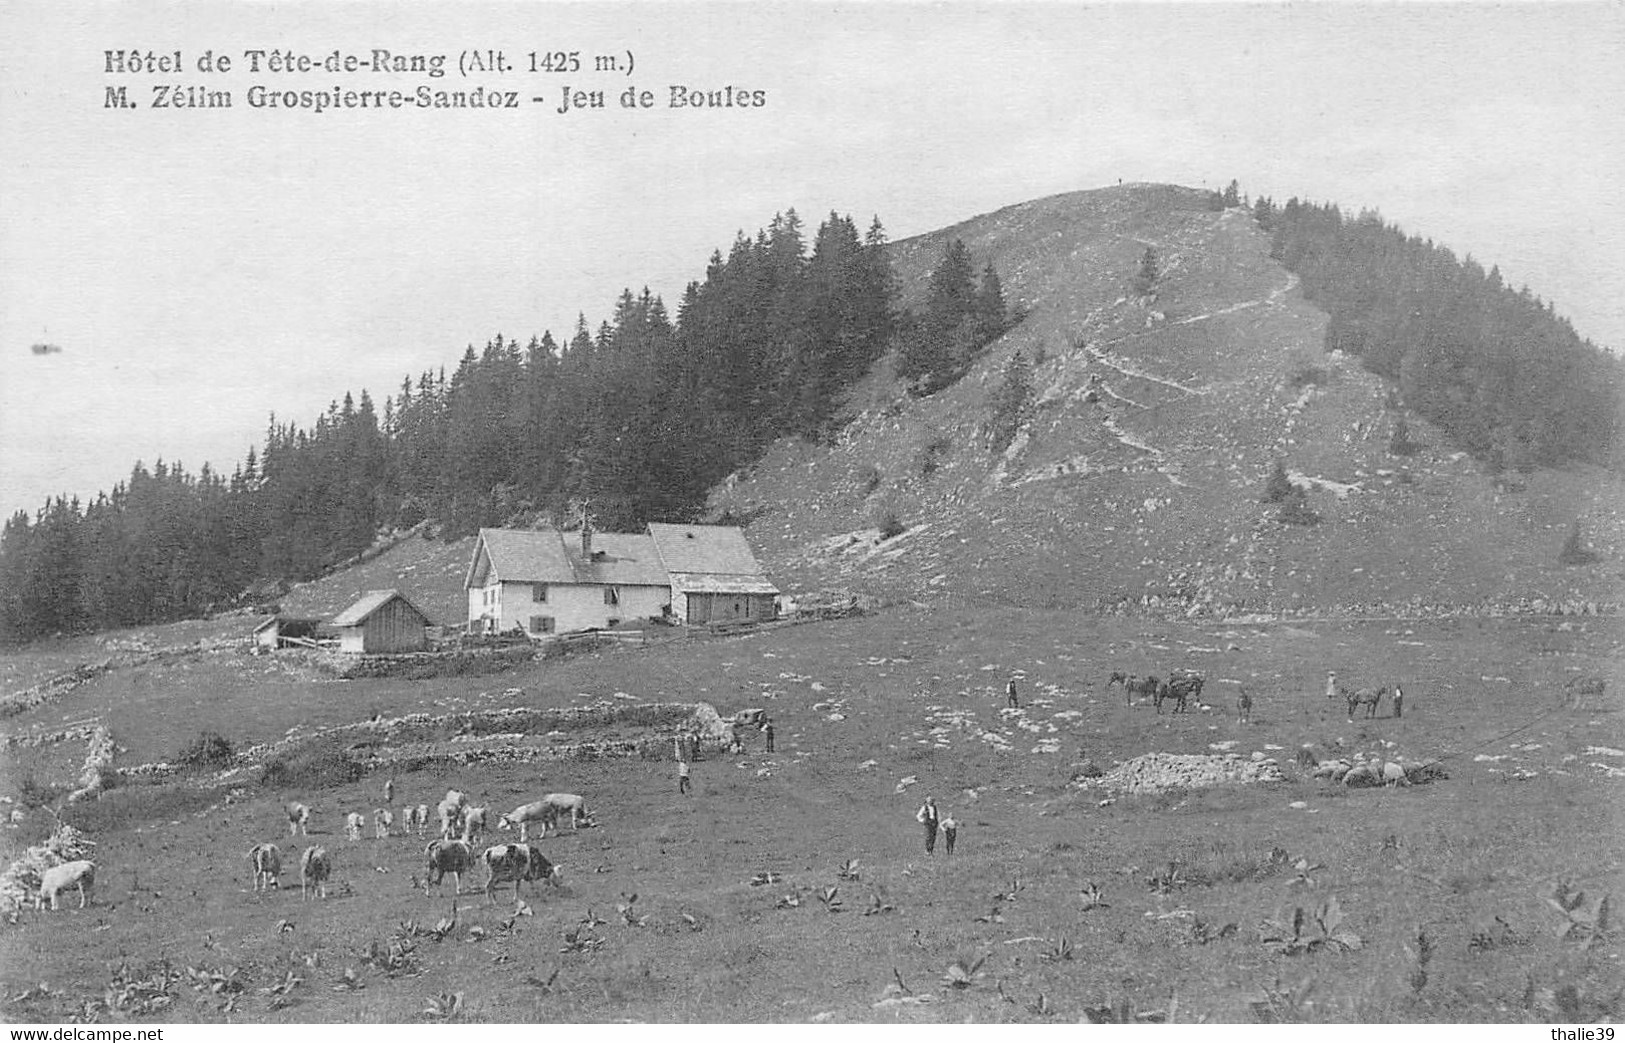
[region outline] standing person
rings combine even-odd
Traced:
[[[1396,719],[1402,717],[1403,699],[1404,698],[1402,689],[1397,685],[1394,687],[1392,700],[1393,708],[1393,715]]]
[[[696,762],[702,759],[701,752],[701,736],[698,730],[691,733],[691,759]]]
[[[383,789],[384,797],[384,803],[387,805],[393,803],[394,779],[386,779]]]
[[[1252,706],[1252,700],[1250,695],[1244,687],[1241,687],[1238,699],[1238,712],[1237,723],[1240,724],[1250,721],[1250,713]]]
[[[679,791],[680,795],[689,795],[691,785],[690,778],[690,766],[687,760],[679,760],[677,770]]]
[[[945,845],[945,856],[951,856],[954,850],[957,832],[957,824],[950,813],[941,822],[941,828],[943,833]]]
[[[928,855],[933,854],[939,822],[937,809],[933,798],[928,796],[917,812],[916,817],[917,821],[923,825],[924,829],[925,850]]]
[[[775,752],[775,734],[772,722],[770,720],[765,723],[764,729],[766,752],[771,753]]]
[[[1007,686],[1007,703],[1009,708],[1019,708],[1019,702],[1016,677],[1013,674],[1009,679]]]

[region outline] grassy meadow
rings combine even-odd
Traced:
[[[598,825],[541,841],[565,882],[485,904],[482,874],[424,893],[421,838],[371,836],[383,775],[311,789],[129,783],[63,813],[97,842],[98,888],[90,908],[25,913],[0,935],[0,971],[10,1020],[309,1021],[1059,1021],[1166,1018],[1177,1021],[1547,1021],[1620,1016],[1619,936],[1571,929],[1548,900],[1560,879],[1585,892],[1577,918],[1622,889],[1619,804],[1625,761],[1617,675],[1604,705],[1565,709],[1560,687],[1574,673],[1618,673],[1617,627],[1528,621],[1189,626],[1022,609],[914,608],[657,649],[620,648],[495,676],[420,681],[300,679],[294,658],[215,652],[108,674],[12,722],[11,729],[100,716],[124,747],[118,765],[170,757],[205,728],[242,746],[306,727],[421,711],[677,700],[769,709],[778,737],[771,756],[753,732],[743,757],[713,753],[694,766],[694,793],[680,797],[670,760],[594,759],[417,771],[396,777],[395,804],[435,801],[451,785],[497,813],[553,790],[583,793]],[[1147,752],[1216,753],[1276,757],[1287,781],[1129,796],[1078,787],[1074,777]],[[290,866],[305,841],[288,839],[281,804],[293,798],[315,808],[313,837],[336,856],[332,897],[301,904],[294,870],[278,892],[252,894],[244,854],[254,842],[278,841]],[[1353,790],[1312,779],[1293,759],[1300,746],[1444,762],[1449,779],[1408,788]],[[1160,716],[1105,684],[1112,669],[1165,672],[1176,665],[1203,669],[1212,711]],[[1349,684],[1404,683],[1406,715],[1352,722],[1323,696],[1327,668]],[[5,794],[16,798],[23,772],[56,784],[84,750],[8,752]],[[913,812],[928,793],[961,823],[956,853],[926,856]],[[6,832],[7,858],[49,832],[49,816],[37,810]],[[341,818],[354,809],[370,816],[365,840],[346,841]],[[1250,724],[1233,716],[1238,680],[1255,698]],[[1024,705],[1007,709],[1002,689],[1013,671]]]

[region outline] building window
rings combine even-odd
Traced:
[[[533,583],[532,597],[533,601],[539,603],[547,602],[547,592],[548,584],[543,582]]]
[[[547,616],[532,616],[530,619],[530,626],[529,628],[532,633],[553,633],[555,628],[555,621],[553,617]]]
[[[611,586],[604,587],[604,604],[614,606],[620,603],[618,588]]]

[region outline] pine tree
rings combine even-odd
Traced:
[[[1142,256],[1139,268],[1131,283],[1133,289],[1136,295],[1143,296],[1151,294],[1160,274],[1158,256],[1154,247],[1148,246]]]
[[[1274,468],[1266,481],[1260,502],[1267,504],[1275,504],[1284,502],[1292,493],[1295,488],[1288,475],[1282,462],[1278,460],[1275,464]]]

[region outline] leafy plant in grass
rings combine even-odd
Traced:
[[[1600,941],[1610,930],[1610,895],[1604,895],[1589,912],[1584,909],[1585,891],[1574,889],[1568,880],[1559,880],[1547,902],[1564,916],[1565,922],[1555,930],[1560,939],[1577,941],[1588,948]]]
[[[1291,916],[1282,921],[1266,921],[1260,928],[1260,940],[1283,954],[1293,955],[1325,950],[1342,952],[1361,949],[1363,942],[1357,934],[1342,927],[1344,917],[1336,896],[1330,896],[1311,911],[1300,906],[1294,907]]]
[[[1089,881],[1081,890],[1082,910],[1086,912],[1094,909],[1107,908],[1108,904],[1105,899],[1102,891],[1094,881]]]
[[[1273,984],[1262,987],[1263,999],[1249,1001],[1249,1007],[1255,1021],[1264,1024],[1303,1022],[1309,1020],[1314,1005],[1310,997],[1317,986],[1313,978],[1307,978],[1295,986],[1283,986],[1278,977]]]
[[[833,914],[841,911],[842,903],[839,897],[839,888],[835,886],[826,886],[815,892],[826,911]]]
[[[855,858],[844,861],[837,869],[837,878],[844,881],[856,881],[860,879],[859,860]]]
[[[957,957],[950,963],[941,980],[945,986],[955,989],[967,989],[972,984],[981,968],[991,954],[990,952],[975,958],[964,956]]]
[[[1063,935],[1051,947],[1040,954],[1041,961],[1048,962],[1058,962],[1071,961],[1074,957],[1072,944],[1068,938]]]
[[[1185,877],[1174,862],[1170,861],[1165,871],[1157,871],[1147,878],[1147,883],[1152,892],[1156,894],[1167,894],[1184,887],[1187,882]]]

